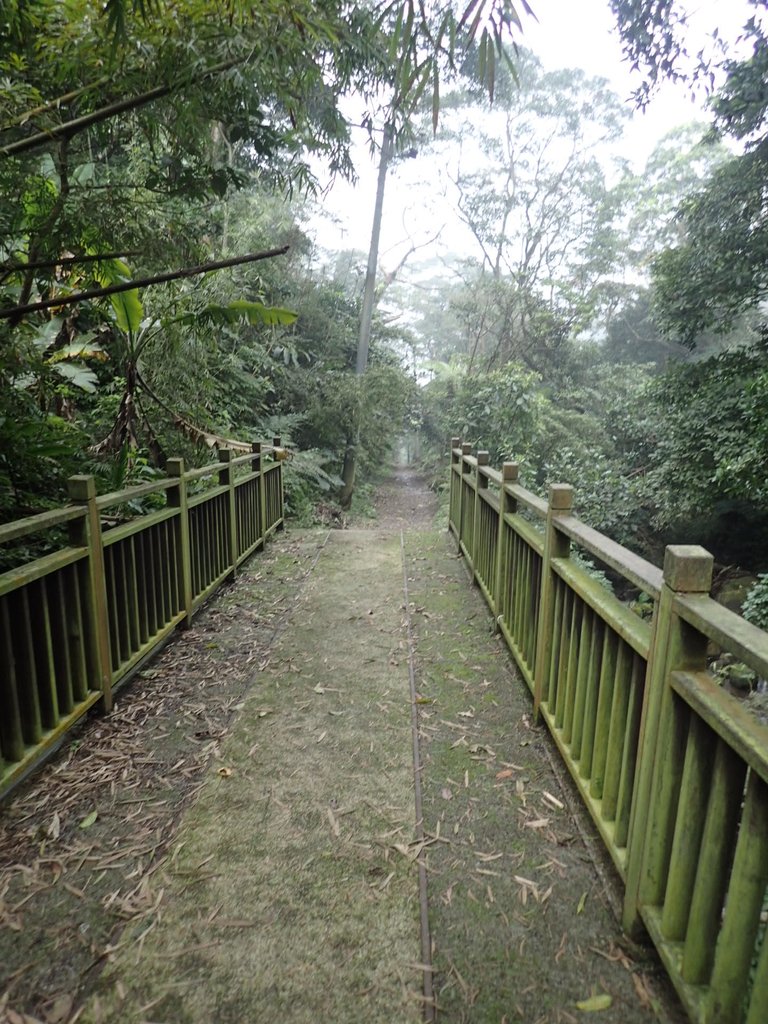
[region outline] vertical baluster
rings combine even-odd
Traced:
[[[624,650],[624,645],[613,631],[608,630],[608,643],[603,661],[599,683],[591,770],[590,795],[597,799],[602,797],[608,746],[611,713],[619,658]]]
[[[158,525],[156,525],[146,532],[144,555],[144,563],[146,576],[145,591],[147,623],[147,630],[150,637],[154,636],[160,629],[161,624],[157,608],[156,579],[156,554]]]
[[[126,576],[128,596],[128,601],[125,611],[128,620],[131,654],[137,653],[141,646],[139,617],[138,582],[138,574],[135,547],[135,535],[126,539],[125,547]]]
[[[611,644],[615,637],[609,627],[605,626],[603,630],[603,639],[594,669],[587,681],[584,706],[584,716],[579,767],[579,773],[582,778],[587,779],[591,778],[599,698],[606,662],[611,660]]]
[[[21,588],[17,593],[16,615],[12,615],[12,631],[15,640],[17,679],[21,685],[18,693],[24,739],[27,744],[37,744],[42,739],[42,722],[39,700],[38,677],[34,654],[35,640],[32,625],[27,588]]]
[[[571,610],[568,627],[566,650],[561,663],[561,676],[558,685],[557,703],[555,721],[556,727],[561,729],[564,723],[565,711],[575,679],[578,654],[582,601],[568,586],[568,593],[570,598]]]
[[[707,984],[710,978],[734,845],[745,781],[745,764],[724,741],[718,739],[701,846],[686,933],[681,972],[683,979],[691,984]],[[663,869],[654,873],[661,876],[660,882],[665,881]]]
[[[553,597],[556,577],[551,564],[553,558],[568,558],[570,551],[570,540],[556,528],[558,518],[569,515],[572,509],[573,489],[566,484],[551,484],[549,489],[542,572],[537,639],[534,698],[534,715],[538,714],[538,707],[543,697],[547,682],[547,669],[551,662],[554,633],[553,625],[554,607]],[[551,689],[548,702],[551,709],[553,703]]]
[[[581,619],[578,643],[578,654],[573,672],[569,679],[563,726],[563,740],[570,744],[573,737],[573,730],[576,702],[579,695],[583,695],[583,682],[591,647],[591,639],[594,629],[593,625],[595,616],[590,607],[580,600],[580,615]]]
[[[130,590],[129,567],[127,553],[127,541],[121,541],[113,546],[117,571],[117,592],[118,602],[117,615],[120,634],[121,661],[125,662],[129,660],[133,652],[131,641],[130,606]]]
[[[582,747],[582,732],[584,728],[584,709],[587,698],[587,684],[592,656],[592,643],[595,627],[595,614],[588,604],[582,601],[582,627],[579,633],[579,657],[573,690],[573,711],[569,730],[565,729],[562,735],[570,741],[570,754],[574,761],[578,761],[581,755]]]
[[[149,607],[148,596],[149,580],[146,553],[153,527],[149,527],[134,537],[134,554],[136,569],[136,596],[138,611],[138,632],[139,646],[145,646],[153,634],[149,627]]]
[[[677,593],[708,593],[711,585],[713,558],[699,546],[667,546],[664,562],[664,581],[653,619],[653,631],[645,685],[635,785],[629,827],[625,897],[622,924],[628,934],[638,934],[641,926],[640,908],[645,904],[659,905],[665,888],[680,781],[688,716],[680,713],[679,703],[669,685],[670,672],[680,668],[703,669],[706,664],[707,639],[680,619],[673,611]]]
[[[0,649],[2,653],[2,672],[0,672],[0,706],[2,710],[0,717],[0,751],[6,760],[12,762],[21,761],[24,755],[24,739],[22,721],[21,702],[19,696],[15,649],[15,633],[9,612],[8,598],[3,596],[0,600]]]
[[[564,699],[562,713],[562,721],[563,739],[569,743],[571,727],[573,722],[573,704],[575,697],[581,652],[582,626],[584,615],[584,602],[578,594],[573,594],[573,606],[570,619],[570,633],[568,639],[568,658],[565,670],[565,676]]]
[[[99,666],[92,659],[95,652],[86,631],[87,613],[86,595],[88,587],[89,568],[85,560],[69,567],[65,578],[66,602],[67,613],[66,618],[69,642],[70,658],[73,669],[73,697],[77,701],[86,699],[89,689],[97,689],[95,683],[99,677]],[[107,648],[107,657],[109,665],[109,648]]]
[[[41,721],[44,729],[53,729],[59,722],[59,713],[50,614],[47,598],[47,591],[43,580],[38,580],[29,588],[32,599],[30,610],[32,631],[35,638],[34,655],[37,667]]]
[[[621,772],[614,835],[617,846],[622,847],[627,844],[636,766],[644,683],[646,666],[640,655],[634,653],[629,693],[629,702],[623,747]]]
[[[549,706],[550,714],[557,720],[558,708],[562,708],[563,693],[565,686],[565,679],[571,646],[571,633],[575,603],[575,594],[558,576],[554,585],[563,591],[563,608],[558,647],[558,655],[557,662],[553,661],[552,677],[550,681],[550,693]]]
[[[188,504],[188,483],[183,459],[177,458],[168,460],[167,473],[178,481],[177,486],[167,491],[167,506],[179,510],[173,521],[173,531],[178,539],[178,553],[180,572],[180,578],[178,584],[178,609],[185,612],[184,629],[191,625],[193,598],[196,593],[196,567],[194,525],[192,521],[192,514]],[[157,578],[158,567],[155,572]]]
[[[88,689],[100,689],[102,695],[101,706],[103,711],[110,712],[112,705],[112,685],[113,675],[110,652],[113,641],[109,625],[106,574],[100,517],[96,502],[95,479],[91,476],[73,476],[67,482],[69,495],[73,501],[85,506],[85,516],[69,524],[69,537],[71,545],[86,547],[88,551],[87,567],[80,562],[77,575],[83,630],[83,642],[86,649],[89,669]]]
[[[716,741],[716,736],[698,715],[694,715],[690,725],[686,750],[664,901],[661,926],[663,935],[673,941],[683,941],[686,932],[706,815]]]
[[[558,577],[554,582],[552,629],[552,655],[549,670],[546,674],[548,683],[542,687],[542,701],[547,703],[547,709],[551,716],[555,714],[560,673],[560,652],[562,648],[562,636],[564,617],[563,601],[565,590],[562,580]]]
[[[615,820],[622,763],[623,745],[625,734],[630,692],[630,680],[632,672],[632,652],[624,641],[620,639],[613,697],[611,709],[602,795],[602,815],[605,820],[611,821]]]
[[[64,586],[65,568],[49,576],[42,581],[47,591],[46,600],[49,614],[52,643],[54,655],[54,676],[56,683],[58,708],[61,716],[71,712],[74,705],[71,661],[69,639],[66,623],[67,615],[71,613],[66,601]]]

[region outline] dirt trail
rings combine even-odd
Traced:
[[[400,470],[379,492],[380,519],[365,530],[283,533],[119,701],[117,716],[91,722],[71,746],[0,817],[0,941],[0,1020],[65,1024],[120,1021],[165,1024],[417,1022],[424,1013],[416,857],[426,857],[437,1020],[452,1024],[551,1024],[593,1019],[577,1005],[594,998],[609,1004],[596,1018],[611,1024],[681,1019],[651,957],[645,964],[623,941],[605,893],[606,868],[597,871],[551,763],[547,735],[531,726],[529,700],[447,535],[430,530],[437,504],[413,473]],[[409,623],[414,643],[426,846],[416,841],[408,661]],[[405,613],[403,565],[410,593]],[[92,807],[100,816],[84,829]]]

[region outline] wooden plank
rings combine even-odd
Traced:
[[[590,576],[579,566],[568,559],[552,559],[552,568],[601,618],[638,653],[647,659],[650,647],[651,625],[631,611],[595,579]]]
[[[480,489],[478,493],[481,501],[487,505],[498,514],[500,510],[500,502],[498,494],[493,492],[488,489]]]
[[[768,783],[768,726],[761,723],[735,698],[722,690],[708,673],[676,672],[671,675],[671,685],[683,700],[731,747],[735,750],[743,761]]]
[[[703,987],[687,984],[681,976],[682,955],[682,944],[665,940],[661,932],[661,913],[658,907],[644,906],[642,910],[642,919],[669,976],[691,1021],[704,1022],[704,998],[707,990]],[[756,1024],[765,1024],[762,1015]]]
[[[768,678],[768,634],[721,605],[704,594],[679,595],[675,599],[674,610],[684,620],[724,650],[735,655],[763,678]]]
[[[209,503],[222,494],[228,491],[228,487],[217,485],[201,493],[188,496],[188,507],[191,509]],[[189,474],[184,475],[189,476]]]
[[[0,595],[7,595],[40,579],[88,557],[88,548],[83,546],[67,547],[67,548],[41,557],[19,569],[10,570],[0,575]]]
[[[150,494],[161,493],[175,485],[175,481],[168,478],[161,478],[144,484],[134,485],[124,489],[95,496],[96,507],[99,511],[117,505],[127,503]]]
[[[131,521],[103,530],[103,544],[104,548],[120,543],[129,538],[142,533],[165,521],[178,515],[178,510],[174,507],[169,507],[143,516],[139,516]]]
[[[505,491],[516,501],[524,507],[533,512],[541,518],[545,520],[547,513],[547,501],[539,497],[518,484],[505,484]]]
[[[103,699],[102,691],[91,691],[85,700],[76,707],[71,714],[61,720],[55,729],[43,735],[38,743],[25,751],[23,757],[17,762],[7,767],[0,781],[0,793],[7,794],[14,784],[23,778],[37,764],[43,761],[49,751],[57,746],[63,736],[97,703]]]
[[[573,515],[558,517],[557,526],[558,530],[612,568],[640,589],[655,599],[659,597],[663,579],[662,570],[582,522]]]
[[[4,544],[28,535],[50,529],[57,526],[85,518],[86,512],[81,507],[70,505],[33,516],[0,525],[0,544]]]
[[[529,546],[541,556],[543,554],[544,542],[544,536],[543,532],[517,513],[504,513],[504,522]]]

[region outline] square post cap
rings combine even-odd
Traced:
[[[91,475],[73,475],[68,478],[67,483],[68,496],[73,500],[79,502],[86,502],[96,497],[96,489],[95,478]]]
[[[694,593],[709,593],[711,588],[714,561],[713,556],[702,547],[697,545],[668,545],[665,550],[663,574],[666,585],[675,592]]]
[[[573,503],[573,486],[562,483],[550,484],[548,499],[549,508],[553,511],[562,512],[571,510]]]
[[[502,479],[506,482],[512,482],[519,479],[519,463],[512,461],[505,461],[502,465]]]

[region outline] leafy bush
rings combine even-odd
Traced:
[[[751,588],[742,605],[742,613],[745,619],[764,630],[768,630],[768,573],[758,574],[758,580]]]

